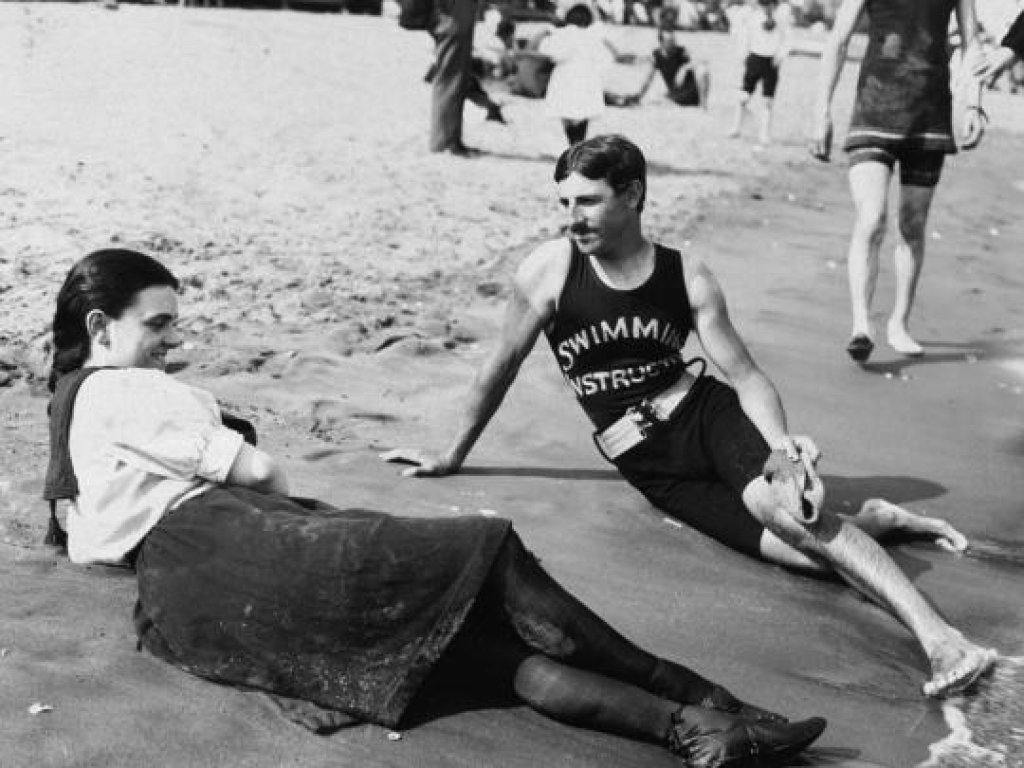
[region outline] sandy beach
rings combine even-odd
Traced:
[[[404,31],[389,17],[124,5],[114,14],[95,4],[1,3],[0,12],[0,613],[0,767],[83,766],[640,767],[679,764],[662,748],[559,725],[513,702],[466,707],[445,697],[424,701],[400,739],[368,724],[317,737],[283,718],[265,697],[195,679],[136,649],[131,619],[136,585],[126,570],[74,566],[41,544],[48,514],[40,495],[46,460],[46,332],[59,282],[76,258],[111,243],[137,247],[160,257],[184,282],[178,376],[212,390],[228,408],[255,421],[263,447],[283,457],[297,494],[413,515],[498,514],[509,518],[552,573],[628,636],[656,652],[682,660],[750,699],[792,715],[828,717],[828,731],[797,765],[906,768],[927,763],[934,768],[1024,766],[1024,666],[1007,660],[973,697],[941,704],[919,695],[928,666],[909,633],[892,618],[836,582],[806,579],[746,558],[662,518],[593,451],[589,427],[541,343],[462,474],[441,480],[406,480],[377,453],[402,444],[435,445],[446,438],[473,370],[496,335],[509,277],[533,244],[560,232],[551,172],[564,138],[540,101],[503,94],[509,127],[484,122],[482,112],[467,106],[466,140],[484,153],[472,160],[427,154],[429,35]],[[973,541],[959,557],[918,542],[891,548],[914,582],[953,624],[1008,657],[1024,657],[1024,269],[1024,99],[994,93],[985,101],[993,123],[980,149],[950,159],[931,214],[927,262],[912,323],[927,356],[905,360],[881,345],[868,366],[853,367],[843,351],[849,327],[844,253],[852,216],[843,157],[816,164],[803,147],[819,59],[793,55],[781,75],[774,145],[725,138],[740,70],[726,35],[686,33],[679,36],[713,71],[710,110],[678,109],[656,85],[640,107],[608,110],[593,130],[625,133],[644,148],[651,166],[645,224],[656,238],[703,254],[726,289],[734,322],[784,396],[793,429],[819,441],[829,502],[841,511],[875,495],[951,521]],[[614,29],[622,48],[643,54],[654,45],[652,29]],[[836,126],[845,126],[856,76],[850,64],[836,94]],[[882,323],[891,299],[892,265],[886,252],[876,305]],[[610,76],[625,83],[638,74],[624,69]]]

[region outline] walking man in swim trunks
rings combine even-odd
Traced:
[[[791,17],[788,5],[779,5],[778,0],[759,0],[756,4],[748,7],[743,15],[736,33],[744,70],[733,123],[728,135],[732,137],[739,137],[750,100],[759,82],[762,90],[763,104],[759,141],[763,146],[770,143],[774,100],[781,68],[788,54]]]
[[[405,475],[439,476],[458,472],[543,331],[567,380],[598,431],[598,444],[629,482],[661,510],[747,554],[806,571],[832,570],[897,616],[917,636],[932,666],[932,675],[923,688],[927,695],[940,695],[964,688],[991,665],[992,652],[971,643],[939,616],[872,537],[896,529],[929,536],[960,550],[967,545],[962,536],[946,523],[921,517],[877,499],[866,502],[858,514],[846,519],[820,508],[821,486],[813,467],[819,453],[810,438],[790,436],[779,395],[731,324],[722,292],[709,268],[693,253],[684,254],[646,239],[640,225],[646,190],[646,163],[640,149],[622,136],[598,136],[568,148],[558,160],[554,174],[560,200],[569,218],[568,236],[543,243],[524,259],[515,276],[500,341],[474,377],[455,436],[442,453],[400,447],[381,456],[386,460],[413,463]],[[695,332],[709,360],[718,366],[732,386],[690,371],[680,352],[690,332]]]
[[[810,152],[819,159],[828,161],[832,137],[831,104],[851,35],[866,11],[870,24],[869,43],[861,66],[855,106],[844,148],[850,153],[849,182],[857,213],[848,251],[848,274],[852,313],[852,332],[846,351],[855,362],[866,362],[875,345],[869,312],[879,270],[879,253],[885,233],[889,189],[894,167],[898,162],[900,179],[895,256],[895,303],[886,327],[888,344],[897,352],[909,356],[922,356],[923,348],[909,333],[908,322],[924,259],[927,216],[946,155],[957,152],[952,129],[952,103],[947,32],[951,14],[955,10],[966,56],[972,57],[978,34],[973,0],[844,0],[838,11],[833,29],[824,49]],[[967,104],[961,144],[967,150],[979,144],[984,128],[980,88],[974,86],[966,96]]]

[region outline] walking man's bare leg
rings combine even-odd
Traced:
[[[909,318],[924,260],[927,219],[935,188],[928,186],[901,185],[895,255],[895,301],[892,314],[887,326],[887,340],[891,347],[902,354],[914,356],[923,354],[923,349],[910,335],[908,326]]]
[[[951,693],[968,686],[992,665],[994,653],[969,641],[939,615],[917,590],[884,550],[863,529],[830,513],[824,511],[816,524],[810,525],[799,524],[787,511],[776,490],[762,478],[757,478],[748,485],[743,494],[745,505],[768,530],[762,542],[762,555],[768,560],[795,567],[816,564],[820,568],[833,570],[846,581],[901,620],[918,639],[931,664],[932,676],[924,685],[925,695],[941,695]],[[805,559],[794,556],[787,546]],[[871,518],[870,510],[864,517]]]
[[[855,219],[848,250],[847,264],[852,316],[851,342],[848,351],[855,360],[864,362],[871,353],[873,336],[870,319],[870,310],[879,271],[879,256],[886,229],[888,193],[892,171],[885,163],[873,161],[863,161],[850,166],[849,183],[855,206]]]

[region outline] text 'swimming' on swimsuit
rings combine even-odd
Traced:
[[[607,286],[596,273],[586,257],[573,244],[569,270],[559,301],[556,315],[546,334],[552,350],[566,380],[597,430],[603,429],[623,415],[628,408],[662,391],[677,380],[685,368],[681,350],[692,329],[692,313],[687,296],[679,252],[656,244],[654,271],[642,285],[632,290],[620,290]]]
[[[559,298],[557,311],[546,335],[564,377],[598,431],[620,418],[628,408],[664,390],[678,379],[686,367],[681,350],[693,328],[693,318],[679,252],[656,244],[655,267],[650,278],[634,290],[618,290],[605,285],[586,256],[572,245],[569,271]],[[654,506],[727,545],[752,556],[759,556],[763,527],[751,516],[742,501],[742,491],[752,479],[759,476],[770,452],[766,442],[742,410],[734,390],[710,376],[701,376],[667,422],[638,446],[615,459],[616,467]]]

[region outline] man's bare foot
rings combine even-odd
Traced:
[[[967,538],[946,521],[916,513],[880,498],[865,500],[855,521],[862,529],[874,536],[892,532],[901,533],[934,540],[936,545],[948,551],[957,553],[964,552],[969,544]]]
[[[936,697],[954,695],[964,691],[993,667],[998,657],[997,653],[994,649],[982,648],[966,639],[958,631],[952,638],[934,653],[929,653],[933,675],[922,687],[924,695]]]
[[[887,340],[889,344],[893,349],[901,354],[913,357],[922,356],[924,351],[920,344],[911,337],[908,330],[903,326],[890,320],[887,326]]]

